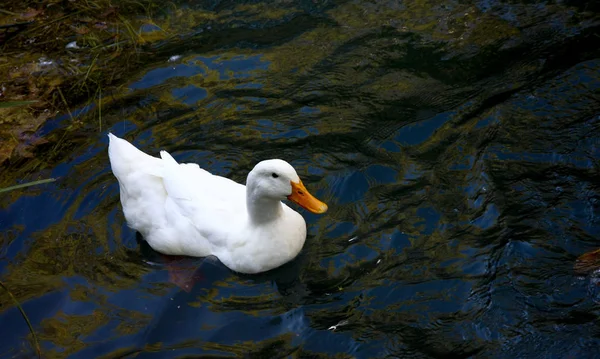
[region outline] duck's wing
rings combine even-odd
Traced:
[[[214,247],[226,246],[228,238],[237,225],[241,225],[246,220],[246,193],[245,186],[223,177],[214,175],[202,169],[196,164],[185,163],[179,164],[167,151],[161,151],[160,155],[164,163],[162,178],[167,195],[166,208],[168,220],[187,221]]]

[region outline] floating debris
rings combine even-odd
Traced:
[[[574,266],[574,271],[579,274],[586,274],[594,271],[600,268],[600,249],[599,249],[586,253],[577,258],[576,262]]]
[[[339,323],[328,328],[328,330],[332,330],[333,331],[337,330],[338,327],[346,325],[349,323],[348,320],[343,320],[339,322]]]
[[[39,65],[42,66],[50,66],[54,64],[54,62],[53,60],[49,60],[44,57],[41,57],[39,60]]]
[[[76,41],[75,41],[68,43],[66,46],[67,49],[80,49],[80,47],[78,46]]]

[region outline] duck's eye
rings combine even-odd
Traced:
[[[274,178],[278,178],[280,176],[278,174],[274,173],[273,173],[270,175]]]

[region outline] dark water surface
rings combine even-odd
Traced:
[[[83,128],[68,131],[70,116],[64,113],[48,123],[38,134],[61,139],[44,158],[14,164],[3,173],[21,181],[57,176],[58,182],[0,195],[0,278],[23,305],[47,358],[281,358],[578,358],[600,358],[600,290],[597,274],[577,275],[572,268],[578,255],[600,247],[600,22],[597,3],[578,1],[322,1],[237,2],[192,1],[184,11],[205,14],[186,34],[144,50],[145,65],[118,90],[103,98],[101,131],[96,105],[79,109]],[[106,150],[109,130],[153,154],[164,148],[181,161],[193,161],[212,172],[241,181],[257,161],[275,156],[292,162],[310,190],[331,207],[323,217],[303,212],[310,234],[300,257],[282,268],[256,276],[239,276],[213,260],[181,259],[177,264],[198,269],[188,291],[179,287],[166,259],[141,244],[125,223],[118,198],[118,185],[110,170]],[[35,357],[29,328],[5,291],[0,291],[0,357],[5,358]]]

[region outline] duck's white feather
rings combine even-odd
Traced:
[[[128,142],[110,134],[109,155],[112,170],[120,185],[121,202],[125,217],[130,227],[140,232],[152,248],[161,253],[172,255],[185,255],[203,257],[215,254],[230,269],[245,273],[255,273],[275,268],[294,258],[302,248],[306,235],[306,227],[303,217],[281,202],[275,201],[275,217],[264,223],[258,223],[250,218],[247,207],[246,187],[226,178],[213,175],[194,164],[180,164],[167,152],[161,150],[160,159],[147,155]]]

